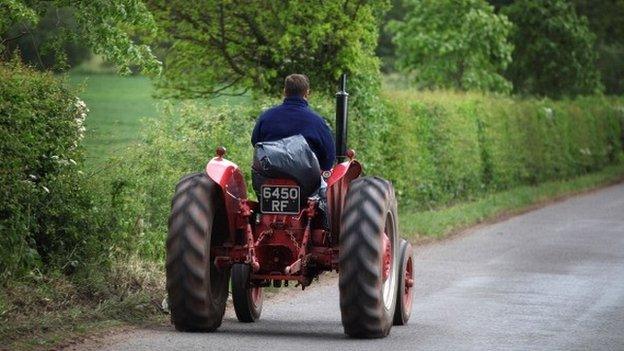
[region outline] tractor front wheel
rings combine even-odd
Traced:
[[[203,173],[196,173],[182,178],[178,184],[173,198],[169,224],[169,230],[166,245],[166,278],[169,303],[171,311],[171,320],[177,330],[184,331],[214,331],[221,325],[228,295],[229,271],[219,270],[214,264],[214,260],[211,256],[211,246],[221,244],[224,239],[216,234],[225,233],[227,222],[223,201],[218,185]]]
[[[251,285],[251,267],[247,264],[238,263],[231,266],[231,274],[232,296],[235,311],[237,318],[240,322],[249,323],[255,322],[260,316],[262,309],[264,297],[262,287]]]
[[[350,183],[341,219],[339,267],[340,308],[344,330],[347,335],[360,338],[376,338],[388,335],[392,326],[396,304],[398,284],[398,226],[397,205],[393,188],[388,181],[374,177],[361,177]]]
[[[406,325],[410,317],[412,304],[414,275],[413,268],[413,249],[411,244],[402,238],[400,246],[400,255],[398,275],[397,305],[395,311],[393,325]]]

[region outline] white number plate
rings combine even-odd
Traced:
[[[265,185],[261,187],[261,212],[269,214],[298,214],[300,210],[300,190],[298,186],[282,186]]]

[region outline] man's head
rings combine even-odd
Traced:
[[[284,91],[284,95],[287,97],[295,97],[297,96],[302,98],[307,99],[310,93],[310,88],[309,81],[308,77],[302,74],[291,74],[285,78]]]

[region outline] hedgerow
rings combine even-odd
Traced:
[[[601,97],[587,97],[574,100],[535,100],[473,94],[393,92],[386,97],[391,127],[389,134],[393,139],[388,143],[387,166],[383,173],[395,182],[404,205],[413,208],[430,208],[480,196],[486,193],[528,184],[533,185],[547,181],[568,178],[599,170],[610,164],[622,161],[622,134],[624,122],[624,103],[620,100]]]
[[[83,153],[80,143],[85,132],[83,124],[88,110],[75,93],[50,74],[41,73],[14,62],[0,63],[0,153],[2,157],[0,175],[0,278],[16,276],[43,269],[47,266],[57,267],[67,271],[73,270],[83,258],[90,256],[100,242],[96,237],[97,217],[94,212],[86,177],[80,170],[79,166]]]

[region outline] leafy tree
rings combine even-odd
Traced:
[[[87,46],[83,45],[77,34],[77,25],[72,10],[68,8],[56,8],[50,5],[45,13],[38,21],[36,26],[29,23],[18,23],[10,29],[7,36],[14,39],[6,43],[5,56],[10,56],[12,52],[19,51],[22,61],[41,70],[56,69],[61,70],[76,65],[90,57],[90,51]]]
[[[608,0],[604,1],[574,0],[573,2],[578,13],[588,18],[589,27],[593,33],[597,35],[596,46],[598,57],[597,65],[607,94],[624,94],[624,0]]]
[[[186,98],[208,97],[217,94],[238,94],[249,90],[277,95],[281,90],[283,77],[294,72],[306,73],[309,77],[313,88],[323,92],[335,92],[337,80],[342,72],[349,73],[358,86],[370,86],[378,74],[378,59],[373,55],[376,44],[379,20],[387,7],[387,1],[352,1],[344,0],[328,1],[256,1],[234,0],[230,1],[208,0],[199,2],[191,6],[187,0],[150,0],[149,4],[163,30],[162,37],[168,47],[160,86],[165,95]]]
[[[160,63],[152,53],[150,47],[133,39],[135,35],[149,37],[154,35],[156,31],[156,23],[142,0],[97,0],[83,1],[61,0],[40,1],[22,0],[3,0],[0,4],[0,53],[4,53],[5,58],[10,55],[7,49],[14,42],[32,33],[33,29],[49,11],[61,10],[71,13],[75,21],[75,30],[61,30],[52,37],[46,35],[46,39],[50,44],[49,50],[56,49],[57,54],[63,54],[60,47],[63,42],[72,39],[78,39],[92,49],[94,53],[101,54],[122,69],[126,70],[132,65],[141,66],[149,71],[154,71],[160,68]]]
[[[498,11],[503,7],[511,4],[515,1],[513,0],[488,0],[489,3],[495,7],[496,11]]]
[[[511,61],[512,45],[506,40],[513,26],[505,16],[495,14],[492,7],[484,0],[410,0],[405,2],[409,9],[405,20],[389,23],[395,35],[394,41],[397,47],[398,65],[404,71],[413,73],[416,81],[420,86],[454,88],[462,90],[475,89],[479,90],[510,91],[511,85],[500,75]]]
[[[596,34],[599,41],[603,41],[607,43],[624,42],[624,0],[606,0],[602,1],[582,0],[572,0],[578,14],[587,17],[589,26],[593,33]]]
[[[513,56],[513,63],[507,72],[517,92],[556,97],[595,93],[601,89],[599,73],[596,67],[596,53],[594,49],[595,35],[589,30],[586,18],[578,16],[573,6],[564,0],[519,0],[501,10],[518,27],[512,36],[515,49]]]
[[[395,71],[396,48],[393,42],[393,34],[387,24],[393,21],[402,20],[404,19],[406,12],[406,7],[403,0],[391,0],[391,8],[385,15],[381,24],[378,45],[376,49],[376,55],[382,60],[381,67],[382,71],[386,72]]]

